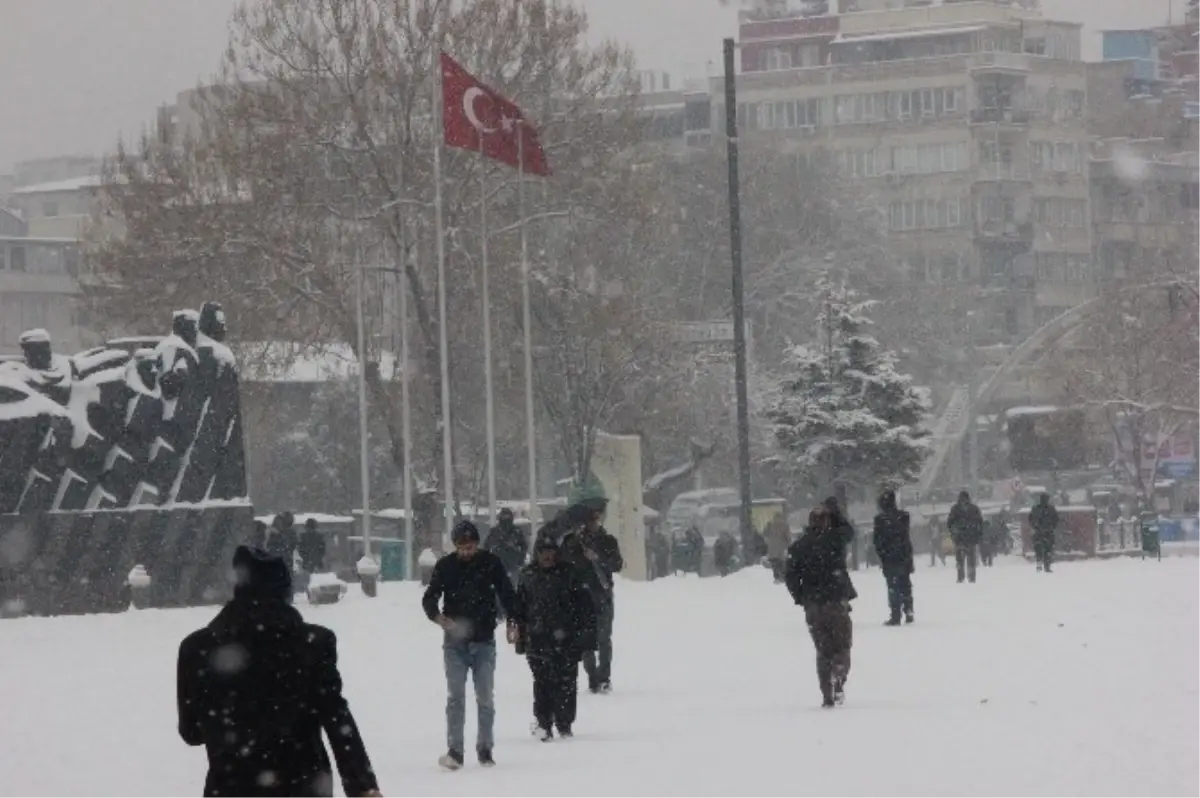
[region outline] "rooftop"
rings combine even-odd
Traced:
[[[101,187],[104,178],[100,175],[89,175],[69,179],[23,186],[12,190],[12,195],[23,195],[47,193],[80,191],[84,189]]]

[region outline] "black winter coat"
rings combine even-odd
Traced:
[[[331,742],[345,793],[352,797],[378,788],[358,727],[342,694],[335,633],[321,626],[305,623],[297,610],[280,600],[254,600],[238,598],[226,605],[210,625],[186,637],[179,648],[177,679],[179,733],[186,743],[207,748],[209,767],[204,796],[328,796],[334,794],[330,761],[321,736],[323,729]]]
[[[324,535],[317,530],[305,529],[299,536],[298,549],[304,570],[310,574],[320,573],[323,569],[326,553],[326,541]]]
[[[947,525],[953,541],[956,545],[965,545],[969,546],[979,544],[982,538],[984,527],[984,519],[978,506],[971,502],[956,502],[951,508],[947,518]]]
[[[560,555],[563,560],[576,568],[580,576],[591,592],[592,596],[598,607],[611,603],[613,599],[613,574],[621,571],[624,565],[618,541],[601,527],[597,532],[590,532],[585,529],[568,534],[562,541]],[[593,561],[587,558],[586,553],[589,549],[597,553],[597,559]]]
[[[800,605],[819,604],[853,600],[857,595],[846,569],[846,546],[844,540],[844,531],[835,528],[827,530],[808,530],[789,547],[785,582],[796,604]]]
[[[517,570],[525,563],[528,553],[528,541],[523,529],[514,524],[504,525],[500,524],[490,530],[484,547],[500,558],[506,569],[510,572]]]
[[[534,657],[561,654],[577,661],[583,652],[593,650],[596,645],[596,609],[591,593],[574,566],[560,562],[550,568],[543,568],[536,564],[530,564],[521,570],[518,591],[518,597],[524,612],[524,618],[520,629],[525,652]]]
[[[509,618],[519,621],[522,615],[515,591],[503,564],[495,554],[481,549],[469,560],[463,559],[456,552],[444,556],[436,563],[422,601],[424,612],[433,621],[439,613],[467,628],[469,642],[492,642],[497,623],[497,596]]]
[[[1059,522],[1059,517],[1057,511],[1051,504],[1038,504],[1030,512],[1029,519],[1033,534],[1044,537],[1051,537],[1055,535]]]
[[[906,510],[890,509],[881,512],[874,517],[873,536],[874,547],[881,566],[885,570],[900,570],[907,569],[907,573],[913,572],[913,549],[910,532],[910,515]]]

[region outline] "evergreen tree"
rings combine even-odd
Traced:
[[[787,352],[785,369],[777,388],[777,395],[765,413],[786,466],[812,492],[855,484],[871,491],[881,485],[895,488],[915,480],[927,453],[928,432],[921,424],[929,409],[928,399],[912,385],[910,377],[896,372],[894,356],[865,331],[872,324],[866,313],[876,302],[858,299],[844,284],[824,277],[816,285],[822,301],[817,316],[816,342],[793,347]]]

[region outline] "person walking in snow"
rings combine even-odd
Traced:
[[[733,568],[735,554],[737,547],[737,541],[729,531],[722,531],[715,542],[713,549],[713,556],[714,566],[718,574],[722,577],[728,576]]]
[[[826,507],[813,509],[805,533],[789,547],[786,584],[795,604],[804,607],[806,622],[816,650],[816,663],[818,682],[823,701],[822,706],[828,708],[845,702],[845,687],[850,669],[853,632],[849,604],[857,596],[846,568],[846,540]]]
[[[479,763],[485,766],[494,765],[494,676],[496,664],[495,629],[497,625],[497,602],[501,605],[512,624],[519,624],[523,618],[514,587],[498,556],[481,549],[478,528],[470,520],[461,520],[451,530],[455,551],[442,557],[433,568],[422,602],[427,617],[443,629],[443,659],[448,688],[446,710],[448,751],[438,760],[443,769],[456,770],[464,764],[464,731],[466,707],[466,682],[469,673],[474,684],[478,716],[476,751]]]
[[[329,757],[321,736],[322,730],[329,737],[346,796],[379,796],[377,781],[353,716],[342,692],[342,680],[337,667],[337,642],[332,630],[306,622],[292,605],[291,568],[285,561],[261,549],[239,546],[232,561],[236,579],[233,598],[208,626],[186,637],[179,648],[177,675],[178,733],[189,746],[205,746],[209,761],[204,796],[333,796],[333,778]]]
[[[318,529],[317,520],[308,517],[304,524],[304,531],[299,535],[298,550],[304,571],[310,575],[323,573],[326,554],[326,541],[324,536]]]
[[[584,653],[596,648],[596,611],[592,596],[575,567],[560,560],[558,542],[549,535],[536,541],[533,562],[523,568],[519,575],[518,600],[524,611],[524,620],[517,628],[517,651],[526,655],[533,678],[533,707],[537,734],[544,743],[553,740],[555,729],[561,737],[572,737],[577,708],[578,665]]]
[[[529,543],[524,530],[515,524],[513,511],[507,507],[499,511],[496,524],[489,532],[483,548],[498,556],[515,585],[520,571],[527,559]]]
[[[590,490],[581,491],[570,501],[573,506],[587,509],[586,519],[582,526],[568,532],[561,542],[561,555],[564,560],[574,566],[593,597],[597,614],[597,652],[585,651],[583,662],[588,678],[589,691],[593,693],[607,693],[611,691],[611,676],[613,653],[612,635],[615,616],[614,575],[623,569],[624,563],[618,541],[604,529],[602,522],[608,501],[596,485]]]
[[[289,569],[294,568],[294,557],[298,544],[298,536],[294,526],[295,521],[293,513],[289,511],[285,511],[276,515],[273,521],[266,548],[269,553],[279,557],[288,565]]]
[[[881,495],[878,502],[880,512],[874,517],[873,534],[873,543],[887,586],[890,615],[886,625],[895,626],[900,625],[902,611],[906,623],[914,623],[913,591],[911,576],[915,570],[909,513],[898,508],[894,491],[886,490]]]
[[[979,507],[970,501],[970,497],[968,491],[961,491],[956,502],[951,508],[946,522],[954,545],[958,582],[962,583],[966,577],[972,584],[976,581],[977,559],[977,548],[983,535],[984,521]]]
[[[1031,528],[1038,571],[1051,572],[1053,556],[1059,520],[1059,516],[1055,507],[1050,504],[1050,496],[1046,493],[1042,493],[1039,498],[1039,503],[1030,511],[1029,520]]]
[[[792,542],[792,534],[785,516],[781,511],[772,518],[766,528],[767,559],[770,565],[775,583],[779,584],[784,581],[787,553],[788,548]]]

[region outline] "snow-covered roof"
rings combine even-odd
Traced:
[[[320,513],[294,513],[294,519],[295,525],[301,526],[310,519],[314,520],[319,524],[347,524],[353,521],[353,517]],[[270,525],[274,519],[275,515],[259,515],[255,520]]]
[[[1061,408],[1051,405],[1043,406],[1023,406],[1008,409],[1005,413],[1006,417],[1012,417],[1028,415],[1044,415],[1056,412]]]
[[[358,361],[349,345],[338,343],[306,346],[285,342],[248,342],[236,344],[233,348],[242,367],[242,381],[310,383],[349,379],[358,376]],[[394,379],[399,373],[399,359],[392,353],[384,351],[381,355],[381,376],[386,380]]]
[[[914,30],[904,30],[893,32],[874,33],[861,35],[847,34],[840,34],[832,40],[831,44],[855,44],[867,42],[876,42],[937,36],[957,35],[984,31],[988,27],[981,25],[973,25],[971,26],[954,26],[938,28],[926,28]]]
[[[62,192],[73,192],[91,188],[99,188],[103,183],[103,177],[99,175],[90,175],[86,176],[24,186],[12,190],[11,195],[23,195]]]

